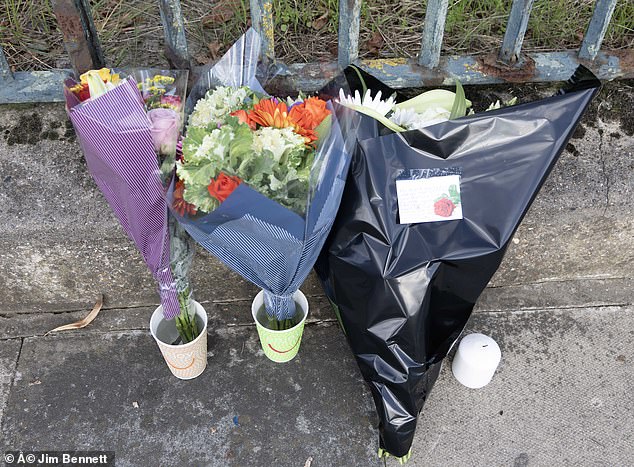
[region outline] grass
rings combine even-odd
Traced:
[[[166,66],[163,54],[163,34],[157,3],[140,0],[90,0],[94,20],[108,64],[119,66]],[[29,70],[70,67],[49,1],[41,0],[0,0],[0,42],[14,70]],[[276,37],[275,49],[277,57],[286,62],[329,61],[337,59],[338,0],[273,0]],[[413,57],[419,53],[425,6],[420,0],[365,0],[361,8],[360,57],[367,58]],[[181,0],[191,56],[198,65],[221,55],[250,24],[248,0]],[[512,0],[450,0],[442,54],[479,54],[495,52],[500,46]],[[523,46],[523,51],[547,51],[578,48],[593,12],[594,0],[536,0]],[[602,47],[613,49],[634,48],[634,1],[619,0]]]

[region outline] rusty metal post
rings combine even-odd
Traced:
[[[192,65],[190,61],[180,0],[159,0],[160,15],[163,25],[165,41],[165,54],[171,66],[178,69],[190,69]]]
[[[91,14],[88,0],[51,0],[54,13],[63,36],[64,44],[71,61],[71,65],[76,73],[81,74],[88,70],[103,67],[105,62]]]
[[[513,0],[504,38],[502,48],[499,55],[499,60],[507,65],[514,65],[520,62],[520,55],[521,49],[528,23],[534,0]]]

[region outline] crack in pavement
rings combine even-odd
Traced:
[[[611,276],[589,277],[582,276],[577,278],[560,278],[546,279],[530,282],[499,285],[489,284],[485,289],[496,289],[513,288],[545,284],[556,284],[573,282],[596,281],[608,281],[627,280],[633,278],[622,276]],[[20,316],[28,316],[35,315],[39,316],[54,315],[82,312],[88,312],[90,308],[73,309],[50,311],[34,311],[18,312],[12,311],[0,312],[0,319],[11,319]],[[100,312],[118,310],[130,310],[157,307],[157,304],[145,304],[143,305],[136,305],[107,307],[103,307]],[[251,302],[251,299],[233,299],[231,300],[214,300],[198,301],[202,305],[210,305],[215,306],[243,302]],[[328,298],[324,295],[307,295],[308,299],[313,298],[317,299],[324,298]]]

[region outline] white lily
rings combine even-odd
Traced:
[[[412,109],[421,114],[425,112],[426,110],[434,108],[442,108],[450,112],[457,94],[447,90],[435,89],[420,94],[411,99],[395,105],[397,109]],[[465,99],[467,109],[471,106],[471,101]]]
[[[391,121],[408,130],[419,129],[449,120],[450,114],[451,112],[442,107],[429,107],[421,113],[417,113],[414,109],[410,108],[406,109],[396,109],[393,114],[389,117]]]

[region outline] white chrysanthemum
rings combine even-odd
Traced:
[[[253,150],[258,153],[261,153],[265,150],[269,150],[273,155],[276,162],[279,162],[284,154],[288,151],[299,146],[304,146],[304,138],[293,131],[290,127],[279,129],[271,127],[264,127],[254,132],[253,145]]]
[[[358,107],[362,107],[373,110],[382,116],[386,116],[392,109],[394,107],[395,101],[394,97],[391,97],[385,101],[381,100],[381,91],[379,91],[373,99],[370,90],[368,89],[362,99],[358,90],[355,91],[354,96],[350,96],[345,94],[342,89],[340,89],[338,102],[344,106],[353,105]]]
[[[197,102],[189,120],[189,125],[196,127],[205,127],[211,123],[221,124],[230,113],[241,108],[244,101],[248,95],[248,88],[244,87],[236,88],[219,86],[214,90],[207,93],[205,97]]]
[[[412,109],[396,109],[394,113],[388,118],[393,122],[400,126],[409,130],[415,129],[419,129],[449,120],[450,112],[441,107],[433,107],[426,110],[422,113],[417,113]]]

